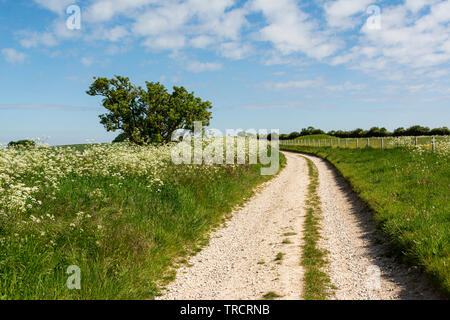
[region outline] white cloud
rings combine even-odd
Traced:
[[[303,80],[295,81],[281,82],[267,83],[265,86],[270,89],[277,89],[275,90],[284,89],[299,89],[312,88],[316,88],[320,87],[324,85],[323,80],[319,79],[315,79],[313,80]]]
[[[299,66],[316,61],[337,65],[343,65],[392,80],[399,80],[408,76],[436,78],[447,74],[435,69],[447,66],[450,61],[450,0],[405,0],[389,4],[370,0],[322,0],[316,2],[316,10],[323,8],[323,18],[306,10],[311,6],[296,0],[100,0],[83,1],[82,20],[83,32],[68,30],[65,23],[64,9],[70,4],[79,2],[72,0],[33,0],[39,5],[61,15],[43,32],[27,31],[20,33],[19,42],[25,48],[44,46],[52,47],[65,40],[82,39],[86,41],[101,40],[115,44],[121,40],[128,44],[135,41],[151,50],[166,50],[178,53],[190,48],[209,50],[229,59],[242,59],[257,54],[265,65],[283,64]],[[365,22],[368,17],[367,6],[378,3],[381,8],[381,30],[371,30]]]
[[[218,63],[207,62],[205,63],[197,61],[193,61],[189,63],[188,64],[186,68],[189,71],[197,73],[201,72],[210,71],[217,71],[222,69],[222,64]]]
[[[53,33],[47,32],[42,33],[32,32],[23,31],[18,33],[21,37],[20,44],[25,48],[37,47],[37,46],[42,44],[42,45],[50,47],[55,46],[59,43],[58,42],[55,37]]]
[[[136,11],[147,5],[158,2],[158,0],[101,0],[97,1],[94,1],[90,6],[86,8],[85,12],[85,17],[87,21],[92,22],[106,22],[118,15],[131,15],[136,13]]]
[[[77,30],[70,30],[67,28],[65,20],[62,18],[56,18],[48,28],[48,30],[43,32],[39,32],[26,30],[22,30],[15,33],[19,39],[19,43],[25,48],[29,48],[42,46],[51,47],[57,46],[63,40],[77,39],[84,35]],[[90,34],[84,38],[88,39],[92,36]]]
[[[191,16],[190,8],[184,4],[179,4],[171,5],[169,1],[169,4],[155,8],[150,9],[138,16],[133,26],[133,31],[140,36],[154,36],[163,35],[167,33],[174,33],[181,30],[188,21]]]
[[[99,40],[102,41],[117,42],[122,40],[130,35],[130,32],[123,26],[117,26],[113,27],[110,29],[102,28],[104,27],[98,26],[91,34],[87,34],[84,39],[87,40],[91,41],[95,41]]]
[[[186,40],[185,36],[178,34],[169,34],[165,35],[157,36],[147,38],[143,43],[143,45],[156,50],[177,50],[182,48],[185,46]]]
[[[12,48],[5,48],[1,50],[1,51],[4,57],[7,62],[12,64],[23,63],[27,57],[27,55]]]
[[[410,10],[414,13],[416,13],[425,7],[429,5],[435,4],[436,3],[440,1],[438,0],[405,0],[405,4],[406,8]]]
[[[81,59],[81,63],[86,66],[91,66],[94,62],[94,58],[90,57],[84,57]]]
[[[324,8],[328,25],[333,28],[345,29],[352,28],[358,24],[362,20],[356,18],[355,15],[363,15],[370,4],[376,2],[372,0],[340,0],[334,1],[329,1],[324,4]]]
[[[288,55],[297,52],[305,53],[309,58],[322,59],[335,53],[339,46],[338,43],[321,31],[319,29],[314,21],[310,20],[308,15],[303,12],[298,6],[296,1],[292,0],[252,0],[252,9],[256,11],[261,11],[267,20],[268,25],[259,30],[260,40],[271,42],[275,48],[279,50],[281,54]]]
[[[34,0],[35,2],[41,6],[50,10],[58,14],[61,14],[65,12],[66,8],[70,5],[75,3],[77,1],[73,0]]]
[[[213,37],[205,35],[201,35],[195,37],[190,40],[190,44],[195,48],[205,49],[206,48],[216,42],[216,39]]]
[[[115,55],[119,54],[123,54],[129,51],[133,47],[129,46],[111,45],[106,48],[105,53],[112,56]]]
[[[235,41],[239,40],[241,29],[247,22],[245,16],[248,10],[241,8],[231,8],[238,2],[235,0],[216,0],[207,2],[199,0],[187,0],[185,1],[161,1],[141,13],[137,14],[132,29],[133,33],[138,36],[144,37],[148,37],[148,41],[143,42],[146,44],[157,42],[162,43],[161,49],[179,49],[183,46],[188,45],[198,48],[205,48],[213,45],[217,45],[225,40],[230,40]],[[177,45],[166,46],[166,38],[174,38],[174,34],[179,39],[184,36],[184,41],[177,41]],[[156,40],[163,37],[164,41]]]
[[[338,91],[343,92],[362,91],[366,89],[366,87],[365,85],[361,83],[357,83],[357,84],[347,81],[345,83],[336,85],[329,85],[325,86],[326,89],[337,92]]]
[[[389,76],[392,80],[396,80],[413,75],[419,70],[429,69],[450,62],[450,27],[448,23],[450,19],[450,1],[407,1],[403,4],[384,8],[381,17],[381,30],[371,30],[367,24],[363,25],[357,44],[340,55],[336,56],[332,59],[332,64],[347,64],[353,68],[360,69],[373,74],[378,74],[384,77]],[[429,11],[425,13],[417,13],[422,9],[428,7]]]
[[[105,37],[110,41],[114,42],[120,40],[125,37],[129,34],[125,27],[121,26],[117,26],[109,30],[105,31]]]
[[[225,42],[227,43],[222,43],[219,47],[219,51],[221,55],[225,57],[230,59],[237,60],[245,58],[252,52],[252,48],[249,44],[245,43],[233,42]]]

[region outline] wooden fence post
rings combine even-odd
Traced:
[[[382,136],[381,141],[381,148],[383,151],[384,147],[384,139]]]
[[[359,140],[360,139],[356,138],[356,148],[359,148]]]
[[[435,136],[433,136],[432,139],[432,149],[434,153],[436,150],[436,145]]]
[[[416,147],[418,143],[418,138],[419,137],[415,136],[415,143]]]

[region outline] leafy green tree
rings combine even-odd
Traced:
[[[9,142],[7,146],[10,147],[19,147],[26,148],[33,147],[37,144],[33,141],[31,140],[20,140],[18,141],[13,141]]]
[[[316,129],[314,127],[310,126],[307,128],[303,128],[300,134],[302,135],[300,136],[312,135],[321,134],[325,134],[324,130]]]
[[[172,133],[176,130],[181,129],[193,130],[195,121],[202,121],[205,126],[209,125],[211,114],[208,110],[212,108],[211,102],[205,101],[195,96],[193,92],[189,93],[184,87],[173,87],[173,92],[169,93],[162,84],[153,82],[145,82],[145,88],[133,86],[129,78],[116,75],[113,79],[101,78],[95,78],[86,94],[93,96],[103,96],[102,104],[110,112],[100,115],[101,122],[108,131],[122,130],[124,136],[132,142],[139,144],[148,143],[161,143],[170,141]]]
[[[435,128],[430,131],[430,134],[433,135],[450,135],[450,130],[446,127],[443,127],[439,128]]]
[[[396,136],[404,136],[406,131],[405,130],[403,127],[398,127],[400,128],[395,129],[393,135]]]
[[[358,128],[350,132],[350,137],[353,138],[357,138],[364,137],[366,132],[362,129],[360,128]]]
[[[365,136],[368,137],[386,137],[392,134],[385,128],[372,127],[370,130],[365,133]]]
[[[410,136],[425,136],[430,134],[430,129],[427,127],[423,127],[419,125],[416,125],[409,128],[405,131],[405,135]]]
[[[292,140],[297,138],[301,136],[302,135],[298,132],[295,131],[293,132],[288,135],[288,139],[291,139]]]
[[[112,142],[114,143],[118,143],[125,142],[128,138],[128,136],[123,132],[119,134]]]

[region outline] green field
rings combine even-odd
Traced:
[[[342,174],[349,181],[353,188],[371,209],[380,228],[387,237],[393,251],[410,264],[420,266],[441,289],[445,293],[450,296],[450,184],[450,166],[447,152],[434,153],[418,149],[402,148],[383,150],[369,148],[361,149],[348,149],[324,147],[282,146],[283,150],[303,152],[317,155],[330,161]]]
[[[0,298],[5,299],[150,299],[157,295],[161,286],[175,276],[171,267],[184,262],[189,254],[195,253],[205,241],[208,231],[222,221],[232,208],[252,195],[253,188],[270,178],[260,175],[260,165],[227,165],[175,166],[170,159],[170,146],[154,147],[142,147],[123,144],[55,147],[40,147],[27,150],[11,148],[0,150]],[[81,269],[81,290],[69,290],[65,284],[69,276],[66,271],[71,264]]]

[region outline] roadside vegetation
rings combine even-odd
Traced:
[[[331,293],[333,289],[329,276],[326,272],[326,268],[328,263],[326,250],[320,248],[318,243],[321,238],[320,231],[320,223],[322,219],[322,215],[321,202],[318,193],[319,182],[318,177],[318,172],[317,168],[311,160],[305,158],[308,165],[308,172],[310,179],[306,203],[306,214],[304,228],[302,252],[302,265],[305,271],[303,282],[303,296],[305,300],[325,300]]]
[[[260,174],[261,165],[174,165],[171,160],[171,145],[153,146],[120,143],[112,144],[58,147],[37,146],[26,148],[0,148],[0,299],[146,299],[155,297],[164,281],[172,279],[171,267],[199,249],[209,230],[221,222],[225,214],[252,194],[253,188],[270,178]],[[69,276],[66,271],[73,264],[81,269],[81,290],[69,290],[65,284]]]
[[[419,146],[405,144],[402,148],[382,150],[369,148],[361,149],[347,149],[324,147],[282,146],[282,150],[302,152],[317,155],[330,161],[351,184],[353,188],[366,203],[373,212],[379,227],[387,237],[393,252],[407,262],[419,267],[450,297],[450,205],[449,188],[450,184],[449,145],[442,144],[440,149],[433,153]]]

